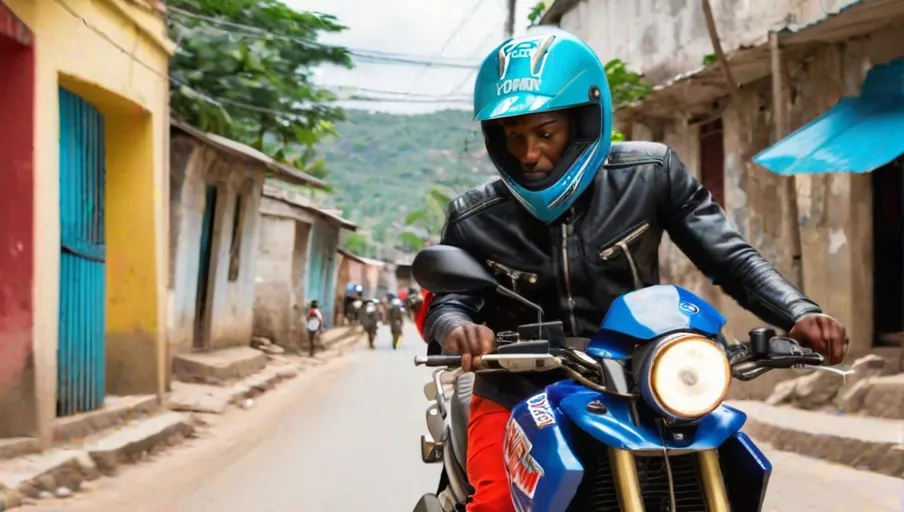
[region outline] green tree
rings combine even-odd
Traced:
[[[172,86],[171,105],[175,115],[197,127],[247,144],[281,161],[319,177],[326,175],[323,161],[316,158],[314,145],[325,136],[336,133],[333,124],[345,118],[343,110],[334,104],[335,96],[311,82],[310,69],[324,63],[353,67],[347,49],[318,43],[320,33],[333,33],[346,30],[334,16],[316,13],[294,11],[278,0],[172,0],[167,2],[171,21],[170,36],[179,46],[171,65]]]
[[[528,19],[531,25],[537,24],[553,2],[553,0],[540,0],[532,7],[528,15]]]
[[[405,221],[406,226],[401,234],[401,240],[405,249],[411,251],[421,250],[430,237],[438,235],[441,231],[446,219],[446,207],[455,194],[451,189],[443,186],[433,186],[428,192],[424,201],[424,207],[409,214]]]

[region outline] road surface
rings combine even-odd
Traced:
[[[121,510],[126,502],[129,510],[204,512],[287,512],[410,511],[420,495],[435,488],[440,467],[421,464],[417,440],[425,431],[423,386],[431,372],[411,365],[412,356],[424,349],[423,342],[410,335],[396,352],[390,349],[387,332],[382,332],[374,351],[362,347],[310,380],[278,396],[279,390],[264,395],[259,411],[234,411],[245,415],[234,422],[258,420],[254,436],[240,431],[222,434],[224,439],[204,439],[197,445],[165,454],[157,461],[128,469],[117,479],[109,479],[108,488],[70,502],[70,506],[39,509],[64,511],[80,502],[84,510]],[[904,481],[779,452],[768,452],[776,469],[772,479],[766,510],[786,512],[893,512],[903,511]]]

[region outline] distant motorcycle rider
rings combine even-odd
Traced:
[[[363,287],[360,285],[352,283],[347,284],[343,305],[343,311],[348,325],[354,325],[358,318],[359,311],[363,304]]]
[[[358,322],[363,328],[367,335],[368,339],[369,348],[374,348],[374,342],[380,321],[380,305],[378,300],[374,298],[370,298],[363,302],[358,312]]]
[[[549,29],[539,34],[507,40],[492,51],[479,69],[474,92],[474,112],[483,129],[487,150],[501,179],[469,191],[450,203],[441,243],[461,247],[496,273],[502,283],[544,308],[547,321],[561,320],[569,336],[589,337],[595,334],[611,302],[621,294],[659,283],[658,250],[664,232],[716,284],[748,310],[838,363],[845,357],[847,342],[845,328],[784,278],[736,231],[710,193],[691,175],[670,147],[652,142],[611,143],[613,109],[607,77],[600,60],[585,43],[563,30]],[[467,511],[512,512],[513,508],[503,458],[503,438],[511,407],[563,376],[550,372],[533,374],[477,373],[468,426],[467,474],[476,491]],[[483,355],[495,350],[495,332],[536,321],[536,312],[490,292],[467,294],[437,294],[430,303],[425,325],[428,353],[461,353],[463,370],[470,371]]]
[[[405,301],[408,311],[412,319],[416,318],[423,304],[423,298],[419,289],[413,286],[408,288],[408,294]]]
[[[400,340],[402,335],[405,314],[405,306],[401,299],[397,298],[396,295],[390,292],[386,295],[387,303],[387,311],[386,316],[391,332],[393,349],[396,349]]]

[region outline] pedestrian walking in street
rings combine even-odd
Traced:
[[[309,355],[313,357],[319,342],[319,336],[324,327],[324,323],[322,314],[320,310],[318,301],[312,300],[305,314],[305,319],[307,330],[309,345]]]

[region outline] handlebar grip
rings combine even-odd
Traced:
[[[415,366],[440,367],[459,367],[461,364],[461,355],[438,355],[436,356],[415,356],[414,361]]]

